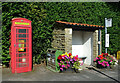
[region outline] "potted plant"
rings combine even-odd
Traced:
[[[80,57],[79,59],[77,54],[76,57],[75,55],[71,61],[72,67],[76,73],[80,72],[78,71],[82,69],[81,66],[83,63],[79,62],[81,61]]]
[[[99,56],[95,58],[94,61],[96,63],[96,67],[99,68],[108,68],[106,67],[112,68],[112,65],[116,65],[115,64],[116,61],[112,58],[114,57],[109,56],[108,53],[102,53],[101,55],[97,55]]]
[[[57,61],[58,59],[58,64],[59,66],[58,67],[60,71],[61,72],[65,71],[69,68],[75,69],[74,70],[75,72],[79,72],[77,71],[81,69],[81,67],[80,67],[83,63],[81,65],[81,61],[80,63],[81,59],[77,57],[79,56],[78,55],[74,56],[73,57],[71,53],[67,54],[67,51],[65,54],[59,55]]]
[[[64,71],[70,67],[70,65],[71,53],[67,54],[66,52],[65,54],[59,55],[57,60],[58,62],[59,67],[58,65],[58,67],[60,71],[60,72]]]

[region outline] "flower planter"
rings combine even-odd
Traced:
[[[77,69],[73,68],[69,68],[67,69],[63,69],[63,71],[60,70],[60,73],[79,73],[81,72]]]
[[[65,73],[72,73],[76,72],[72,69],[74,68],[70,68],[66,69],[62,72]]]
[[[80,73],[80,71],[79,70],[74,68],[74,70],[76,73]]]
[[[108,67],[106,65],[105,67],[98,63],[97,63],[96,67],[101,69],[106,68]]]
[[[80,71],[77,69],[82,68],[80,66],[84,63],[79,62],[82,60],[79,58],[78,59],[78,55],[74,56],[71,55],[71,53],[67,54],[67,51],[65,54],[59,55],[57,59],[59,67],[58,65],[58,70],[59,68],[60,72],[74,72],[78,73]]]
[[[112,66],[114,66],[116,61],[114,60],[112,56],[108,55],[108,53],[102,53],[102,54],[95,58],[94,61],[96,63],[96,67],[101,69],[106,68],[110,68],[111,70]]]

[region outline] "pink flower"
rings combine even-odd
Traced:
[[[100,64],[101,64],[99,61],[97,62]]]
[[[75,60],[76,62],[76,59]]]
[[[62,59],[65,59],[65,57],[62,57]]]
[[[93,60],[96,61],[96,59]]]
[[[106,65],[109,66],[109,64]]]
[[[78,57],[78,55],[75,56]]]
[[[104,62],[107,64],[108,64],[108,62]]]
[[[62,67],[65,67],[65,65],[62,65]]]
[[[63,68],[59,68],[62,70],[63,72]]]
[[[112,62],[112,61],[113,60],[109,61]]]
[[[58,63],[59,66],[62,66],[60,65],[62,64]]]
[[[105,66],[105,64],[102,64],[102,66]]]
[[[67,66],[70,67],[69,63]]]
[[[98,60],[98,57],[95,58]]]
[[[103,61],[103,63],[106,63],[106,61]]]
[[[83,61],[82,63],[79,65],[83,65]]]

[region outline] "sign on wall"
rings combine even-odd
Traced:
[[[69,34],[72,34],[72,29],[69,29]]]
[[[112,27],[112,18],[107,19],[105,20],[106,22],[106,27]]]
[[[109,34],[106,34],[105,36],[106,40],[105,43],[105,47],[109,47]]]

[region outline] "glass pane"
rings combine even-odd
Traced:
[[[20,37],[26,38],[26,34],[19,34],[19,38]]]
[[[17,43],[25,43],[26,41],[26,39],[19,39],[19,40],[18,42],[16,38]]]
[[[26,33],[26,29],[19,29],[19,33]]]
[[[17,58],[16,61],[19,62],[26,62],[27,61],[26,58]]]
[[[18,46],[19,48],[22,47],[24,48],[25,46],[26,48],[26,44],[18,44],[17,48]]]
[[[16,29],[16,33],[18,33],[18,29]]]
[[[26,52],[26,48],[20,47],[22,48],[18,48],[18,52]]]
[[[27,28],[27,33],[29,33],[29,30]]]
[[[27,34],[27,38],[29,38],[29,34]]]
[[[16,63],[17,67],[27,67],[29,65],[26,63],[17,63],[17,65]]]
[[[26,53],[20,53],[18,54],[20,55],[16,54],[18,58],[19,57],[26,57]]]
[[[16,34],[16,39],[18,36],[18,34]]]
[[[15,60],[18,62],[22,62],[22,59],[20,58]]]

